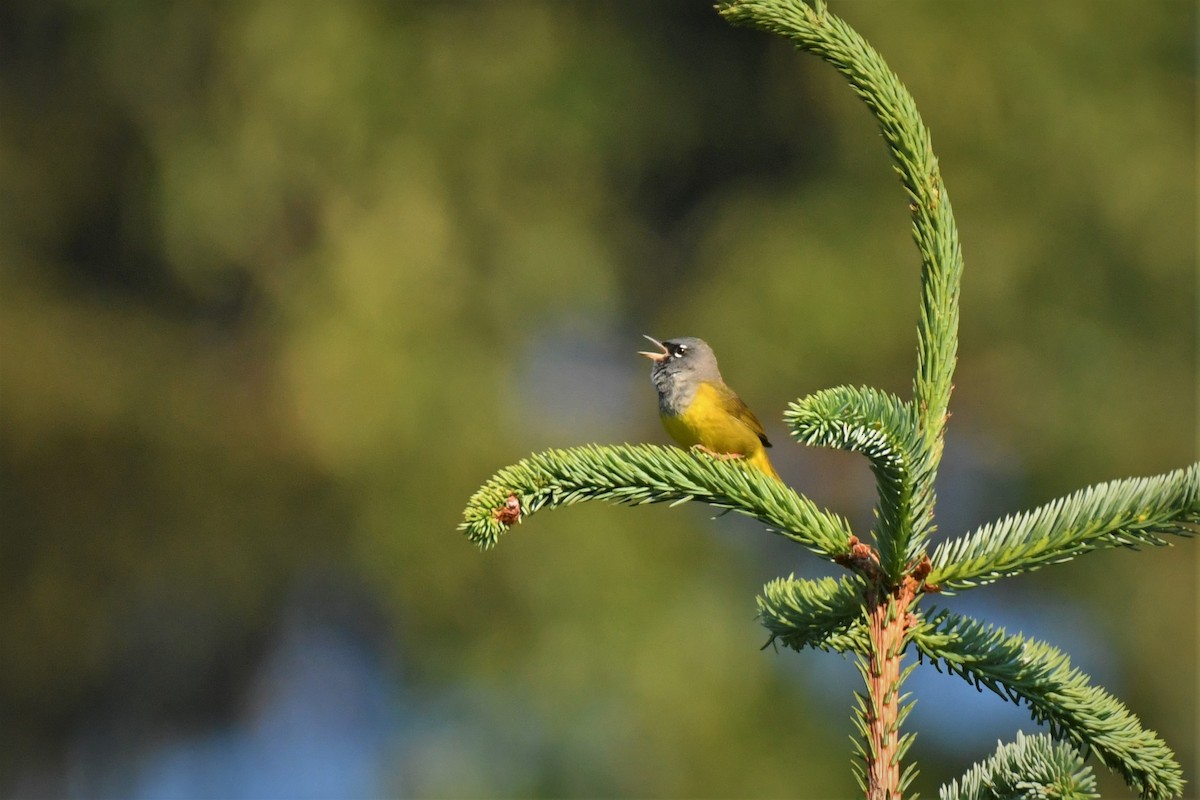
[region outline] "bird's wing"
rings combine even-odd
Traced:
[[[764,427],[751,410],[732,389],[727,386],[722,386],[720,391],[721,399],[726,411],[750,428],[765,447],[773,446],[768,439]]]

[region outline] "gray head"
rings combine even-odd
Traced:
[[[639,352],[653,361],[651,377],[659,396],[660,408],[664,413],[679,414],[689,406],[701,382],[723,383],[715,356],[707,343],[697,337],[677,337],[661,342],[649,336],[644,337],[660,347],[660,352]]]

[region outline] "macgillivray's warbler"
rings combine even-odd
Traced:
[[[661,352],[638,352],[653,361],[651,377],[658,394],[660,417],[667,432],[682,446],[703,451],[720,458],[745,458],[748,463],[770,477],[780,479],[766,454],[765,448],[771,447],[762,424],[735,392],[726,385],[719,371],[715,355],[707,343],[696,337],[680,337],[661,342],[649,336],[644,336],[660,348]]]

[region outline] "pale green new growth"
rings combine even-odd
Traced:
[[[1200,520],[1200,464],[1153,477],[1126,479],[1093,486],[1024,513],[987,524],[971,534],[941,543],[932,556],[934,570],[929,580],[947,589],[963,589],[1070,559],[1094,549],[1121,546],[1131,547],[1167,545],[1162,535],[1191,536]]]
[[[999,744],[996,752],[985,761],[972,766],[962,778],[942,787],[939,793],[940,800],[1094,800],[1100,796],[1095,789],[1095,779],[1078,752],[1066,744],[1056,744],[1049,736],[1041,735],[1028,736],[1018,731],[1016,741],[1010,744]]]
[[[589,500],[606,500],[620,504],[677,503],[695,500],[755,517],[783,535],[830,559],[846,552],[850,531],[846,520],[818,509],[812,501],[739,460],[722,460],[674,448],[651,445],[588,446],[537,453],[497,473],[470,498],[460,529],[481,546],[490,547],[514,523],[543,508],[553,508]],[[504,508],[510,494],[518,497],[520,517],[507,524],[497,511]]]
[[[1168,798],[1183,792],[1183,776],[1170,748],[1118,701],[1077,669],[1054,647],[945,611],[934,613],[919,606],[924,593],[963,591],[1107,547],[1168,545],[1167,536],[1189,536],[1200,526],[1200,463],[1152,478],[1125,479],[1091,487],[945,542],[928,558],[928,541],[934,529],[934,482],[940,461],[957,350],[958,306],[962,261],[955,223],[928,135],[909,93],[875,50],[819,0],[734,0],[719,7],[727,20],[777,33],[836,67],[875,116],[910,204],[914,238],[922,260],[917,369],[911,402],[869,387],[825,389],[790,405],[785,417],[794,438],[802,444],[833,447],[865,455],[875,475],[878,498],[873,548],[854,537],[848,524],[789,487],[740,462],[650,445],[584,446],[535,454],[497,472],[469,500],[460,529],[486,550],[508,529],[536,511],[594,499],[624,504],[702,502],[757,518],[777,533],[852,571],[848,577],[801,580],[792,577],[769,582],[758,600],[759,617],[773,643],[853,654],[871,696],[856,694],[860,782],[869,795],[900,795],[917,772],[901,762],[914,734],[899,732],[912,703],[899,693],[905,676],[917,663],[899,670],[902,649],[912,643],[923,659],[1026,707],[1064,743],[1053,745],[1047,737],[1021,737],[942,790],[941,798],[1093,798],[1093,781],[1076,747],[1094,755],[1146,798]]]
[[[840,579],[799,580],[790,576],[768,582],[758,600],[759,619],[771,634],[771,643],[777,641],[796,650],[807,648],[842,651],[859,650],[866,647],[865,632],[860,624],[851,632],[855,622],[861,622],[863,583],[859,580],[844,577]]]
[[[892,551],[895,543],[903,539],[897,532],[912,529],[917,518],[932,518],[932,476],[921,440],[918,416],[911,405],[890,394],[870,388],[837,387],[818,392],[790,405],[784,416],[795,439],[804,444],[836,448],[860,453],[868,458],[876,478],[879,498],[877,542],[882,563],[905,566],[904,554]]]

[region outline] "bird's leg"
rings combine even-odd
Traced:
[[[724,461],[744,458],[743,454],[739,453],[719,453],[701,444],[696,444],[689,449],[694,452],[700,452],[710,456],[718,460]]]

